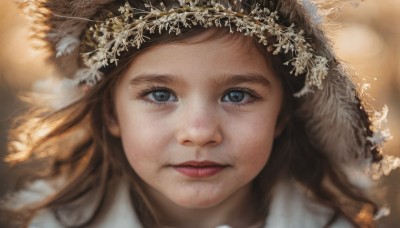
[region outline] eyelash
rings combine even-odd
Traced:
[[[148,88],[143,90],[138,94],[137,98],[145,102],[158,105],[165,105],[169,102],[160,102],[153,100],[150,99],[146,96],[148,96],[152,93],[159,91],[164,91],[168,92],[172,95],[176,97],[175,93],[171,90],[165,87],[155,86],[149,86]]]
[[[236,88],[231,88],[225,91],[220,99],[222,103],[224,98],[225,97],[231,92],[243,92],[245,96],[249,96],[249,101],[243,102],[228,102],[231,104],[237,106],[243,106],[254,103],[255,102],[264,99],[259,95],[254,91],[254,90],[246,88],[238,87],[234,87]],[[155,86],[149,86],[149,88],[143,90],[138,94],[137,98],[142,100],[143,101],[158,105],[165,105],[170,102],[166,101],[167,102],[160,102],[156,101],[153,99],[149,99],[148,96],[155,92],[160,91],[164,91],[168,92],[173,96],[177,97],[175,93],[170,89],[165,87]]]
[[[228,102],[231,104],[237,106],[243,106],[251,104],[257,101],[262,100],[262,97],[252,89],[239,87],[234,87],[236,88],[231,88],[229,89],[224,92],[222,98],[221,96],[221,100],[231,92],[243,92],[244,94],[249,96],[248,101],[244,102]]]

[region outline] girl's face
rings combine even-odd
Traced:
[[[152,47],[136,57],[117,85],[115,99],[116,119],[108,125],[112,134],[121,138],[125,153],[134,171],[142,178],[156,198],[187,208],[210,208],[250,192],[251,182],[263,168],[268,160],[274,139],[283,127],[276,125],[283,95],[281,83],[263,56],[249,38],[241,37],[236,39],[226,36],[205,41],[204,34],[178,43],[168,43]]]

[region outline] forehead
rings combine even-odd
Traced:
[[[205,43],[207,44],[215,40],[221,47],[225,46],[229,46],[236,49],[236,51],[240,51],[243,53],[249,50],[258,50],[260,54],[261,54],[270,62],[272,54],[267,51],[267,47],[260,43],[255,37],[251,36],[247,36],[239,32],[235,32],[231,33],[228,28],[203,28],[197,27],[187,30],[183,30],[183,33],[177,35],[166,32],[161,34],[153,34],[149,36],[149,40],[143,44],[141,49],[136,49],[132,50],[133,52],[126,53],[127,55],[122,58],[131,62],[137,57],[150,50],[163,46],[170,44],[200,44]]]
[[[260,47],[252,37],[244,35],[240,33],[229,33],[229,30],[223,29],[208,29],[204,31],[195,31],[194,33],[184,34],[180,37],[179,36],[169,41],[156,44],[141,51],[132,61],[130,66],[134,65],[137,68],[142,68],[151,63],[153,64],[152,68],[162,67],[166,66],[184,68],[186,63],[190,67],[200,66],[209,67],[215,66],[215,70],[221,70],[225,66],[238,64],[242,67],[254,67],[254,65],[267,65],[270,69],[270,63],[269,58],[264,46]]]
[[[200,76],[207,76],[227,74],[248,73],[260,74],[271,73],[271,69],[265,56],[256,46],[252,38],[239,34],[231,34],[227,33],[221,34],[217,34],[212,30],[184,39],[152,46],[135,57],[129,67],[130,75],[151,73],[179,75],[188,74]]]
[[[266,47],[260,44],[251,36],[246,36],[240,32],[230,33],[228,28],[209,28],[207,29],[194,30],[183,34],[170,36],[172,35],[166,33],[166,36],[158,40],[161,42],[156,42],[137,53],[132,60],[133,63],[145,56],[160,54],[164,54],[161,52],[169,52],[169,57],[172,58],[176,57],[178,50],[185,49],[188,51],[187,55],[191,55],[196,54],[199,58],[203,57],[206,58],[214,53],[225,54],[230,55],[223,58],[228,58],[238,57],[243,59],[250,56],[256,60],[255,58],[266,63],[271,67],[270,54],[266,51]],[[158,62],[158,64],[170,60],[165,58],[162,62]],[[203,48],[207,50],[204,54]],[[191,49],[193,53],[189,53]]]

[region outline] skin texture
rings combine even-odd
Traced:
[[[277,121],[282,102],[282,89],[281,82],[271,69],[268,62],[249,38],[229,35],[220,38],[206,39],[208,33],[179,42],[157,45],[145,51],[135,58],[118,83],[115,95],[115,119],[110,121],[109,129],[112,134],[121,138],[124,150],[133,169],[145,182],[157,208],[162,212],[161,220],[167,225],[183,226],[196,223],[199,227],[226,224],[241,226],[247,226],[261,219],[254,215],[255,207],[251,186],[252,181],[263,168],[268,160],[274,140],[283,128]],[[188,161],[211,161],[223,165],[223,169],[211,176],[195,178],[179,173],[174,166]]]

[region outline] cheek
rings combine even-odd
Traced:
[[[275,123],[276,121],[274,117],[268,120],[264,118],[258,117],[252,117],[251,120],[245,121],[243,125],[236,125],[235,129],[232,129],[232,131],[237,132],[233,138],[233,146],[237,152],[235,155],[235,159],[238,163],[238,165],[245,176],[245,178],[254,178],[263,168],[267,162],[269,158],[272,149],[274,138]]]
[[[248,137],[243,137],[242,147],[240,151],[237,155],[236,160],[241,163],[238,167],[243,167],[244,172],[254,176],[258,174],[267,163],[272,149],[273,140],[272,135],[270,138],[270,134],[265,135],[258,133],[260,134],[250,134],[246,136]]]
[[[121,138],[124,150],[125,153],[131,165],[135,169],[139,169],[146,166],[150,167],[154,165],[156,161],[163,161],[163,152],[170,142],[170,138],[168,136],[168,126],[166,126],[165,122],[152,119],[150,117],[137,112],[129,112],[132,114],[128,116],[121,116],[120,120],[121,130]]]

